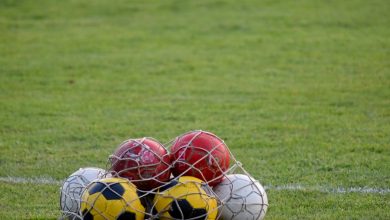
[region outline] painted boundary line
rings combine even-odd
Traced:
[[[383,188],[361,187],[336,187],[336,188],[320,186],[304,186],[297,184],[293,185],[292,183],[291,185],[273,186],[271,185],[263,187],[267,190],[268,189],[278,191],[314,191],[326,193],[342,194],[351,193],[376,194],[386,194],[390,193],[390,189],[388,188]]]
[[[351,193],[374,194],[386,194],[390,193],[390,188],[383,188],[361,187],[336,187],[336,188],[320,186],[305,186],[297,184],[291,184],[287,185],[279,185],[281,186],[268,185],[263,187],[267,190],[284,191],[314,191],[327,193],[342,194]],[[23,177],[19,177],[8,176],[4,177],[0,177],[0,182],[19,184],[33,184],[52,185],[56,185],[60,186],[62,184],[63,180],[57,180],[51,177],[29,177],[27,178]]]
[[[0,177],[0,182],[13,183],[17,184],[20,183],[29,184],[27,183],[34,184],[55,185],[61,185],[63,181],[54,179],[55,178],[49,177],[19,177],[8,176],[4,177]]]

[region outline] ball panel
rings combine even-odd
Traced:
[[[108,185],[104,188],[102,192],[101,192],[105,199],[110,200],[117,200],[122,199],[122,196],[125,190],[121,184],[119,183],[107,183]]]
[[[136,220],[136,216],[135,214],[131,212],[125,211],[125,212],[119,215],[117,219],[118,220]]]
[[[94,220],[94,218],[92,214],[87,210],[85,210],[82,212],[83,220]]]
[[[193,208],[189,202],[185,199],[178,199],[180,200],[173,201],[168,212],[169,212],[170,216],[171,216],[178,219],[187,219],[191,217],[193,210]]]
[[[203,208],[197,208],[199,209],[194,209],[191,214],[189,218],[189,219],[200,220],[206,220],[207,218],[207,210]]]
[[[180,199],[173,202],[172,203],[170,208],[169,211],[170,216],[171,216],[176,219],[192,219],[196,220],[207,219],[207,210],[204,208],[195,208],[189,203],[187,199]]]
[[[171,180],[168,184],[166,184],[159,188],[159,192],[160,190],[161,192],[166,190],[178,184],[179,182],[176,180],[175,179]]]
[[[91,186],[90,186],[88,191],[89,195],[93,195],[93,194],[102,192],[106,187],[106,184],[99,182],[95,182],[94,184],[93,182]]]

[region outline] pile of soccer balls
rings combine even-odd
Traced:
[[[131,220],[156,219],[190,219],[194,220],[207,219],[241,220],[250,219],[256,220],[264,218],[268,205],[268,200],[264,189],[260,183],[248,174],[234,157],[224,142],[215,135],[209,132],[197,130],[186,133],[177,137],[165,147],[156,140],[151,138],[129,139],[122,143],[109,158],[107,170],[96,168],[82,168],[71,175],[65,180],[61,189],[60,203],[63,219],[127,219]]]

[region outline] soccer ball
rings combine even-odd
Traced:
[[[92,181],[96,179],[102,178],[105,173],[105,170],[98,168],[90,167],[85,168],[81,168],[75,172],[70,175],[64,182],[61,188],[60,202],[60,206],[62,211],[63,217],[69,219],[78,219],[78,215],[80,206],[80,200],[82,192],[88,184]]]
[[[145,208],[142,204],[137,192],[136,186],[128,181],[127,179],[119,178],[107,178],[94,181],[86,188],[82,195],[80,214],[84,220],[106,220],[123,219],[144,220]]]
[[[221,201],[222,205],[220,208],[220,215],[222,219],[237,220],[246,219],[259,220],[263,219],[266,213],[268,206],[268,201],[266,193],[264,189],[260,183],[256,180],[246,175],[240,174],[230,174],[225,177],[222,182],[213,188],[215,193]]]
[[[161,143],[151,138],[144,138],[140,139],[129,139],[121,144],[110,157],[111,166],[110,171],[112,171],[114,176],[120,176],[128,179],[133,183],[141,190],[151,190],[169,181],[171,173],[170,168],[170,160],[168,152]]]
[[[172,172],[174,176],[178,176],[182,175],[187,176],[194,176],[206,182],[212,187],[222,181],[223,173],[229,168],[230,158],[230,153],[227,147],[223,141],[215,135],[209,132],[203,131],[191,131],[176,138],[172,145],[170,155],[173,168]]]
[[[178,180],[174,179],[168,184],[160,188],[155,197],[153,203],[154,204],[153,211],[156,217],[161,220],[172,219],[201,219],[214,220],[217,218],[218,210],[218,203],[216,198],[211,195],[212,193],[211,188],[199,179],[191,176],[181,176]]]

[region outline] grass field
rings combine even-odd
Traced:
[[[56,219],[59,215],[59,185],[8,181],[17,178],[47,178],[60,181],[80,167],[91,166],[105,167],[108,156],[124,140],[131,137],[152,136],[165,144],[184,131],[198,129],[210,131],[221,137],[248,171],[268,188],[269,207],[266,219],[390,219],[390,3],[384,0],[318,1],[303,0],[293,1],[86,1],[1,0],[0,6],[0,219]]]

